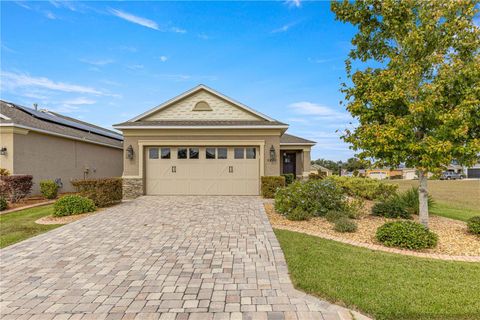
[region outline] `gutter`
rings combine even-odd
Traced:
[[[106,143],[99,142],[90,140],[88,139],[71,136],[50,131],[31,127],[21,125],[10,123],[0,123],[0,127],[14,127],[28,130],[41,133],[60,137],[78,141],[94,144],[100,145],[104,146],[118,149],[123,150],[123,146],[117,146]]]
[[[116,129],[181,129],[179,130],[186,129],[288,129],[288,125],[264,125],[260,126],[112,126]]]

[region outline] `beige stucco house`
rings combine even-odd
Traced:
[[[62,186],[60,192],[75,191],[69,181],[73,179],[111,177],[118,177],[122,175],[123,169],[123,138],[119,133],[99,127],[56,113],[44,110],[36,110],[0,100],[0,167],[8,170],[12,174],[32,174],[34,183],[32,191],[34,195],[39,193],[39,181],[47,179],[56,180]]]
[[[284,173],[293,173],[297,175],[307,175],[310,170],[310,151],[315,142],[286,134],[288,126],[246,106],[204,85],[200,85],[126,122],[115,125],[115,128],[122,131],[124,136],[124,197],[133,198],[144,194],[153,195],[169,195],[173,194],[188,195],[258,195],[260,191],[260,176],[278,176]]]

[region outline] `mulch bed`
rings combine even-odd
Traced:
[[[99,212],[99,210],[98,210],[94,212],[93,212],[74,215],[68,216],[57,217],[53,216],[49,216],[43,217],[35,221],[35,223],[40,224],[46,225],[61,224],[67,224],[72,222],[77,221],[92,215]]]
[[[317,217],[313,218],[308,221],[291,221],[287,219],[282,215],[275,212],[274,203],[265,203],[265,208],[272,227],[274,227],[321,236],[327,235],[368,244],[383,245],[374,239],[377,228],[389,221],[398,221],[398,219],[390,219],[373,216],[367,213],[369,208],[371,208],[371,203],[366,203],[365,212],[355,221],[358,225],[358,230],[353,233],[341,233],[333,230],[333,224],[329,222],[324,218]],[[440,237],[436,248],[414,251],[420,252],[458,256],[480,256],[480,237],[467,232],[466,222],[430,215],[430,220],[429,225],[430,229]],[[414,220],[418,221],[418,217],[414,217]]]

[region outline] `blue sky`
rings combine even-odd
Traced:
[[[290,124],[290,133],[317,141],[311,158],[346,159],[354,154],[341,140],[336,130],[350,127],[351,118],[339,103],[342,98],[340,83],[345,80],[344,60],[348,53],[354,29],[335,20],[329,8],[330,2],[129,2],[17,2],[1,2],[1,99],[29,106],[37,102],[39,106],[107,127],[127,120],[201,83],[205,84],[269,116]]]

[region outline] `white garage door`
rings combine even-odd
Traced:
[[[146,193],[150,195],[259,195],[259,151],[257,147],[198,147],[162,146],[160,147],[148,147],[146,158]]]

